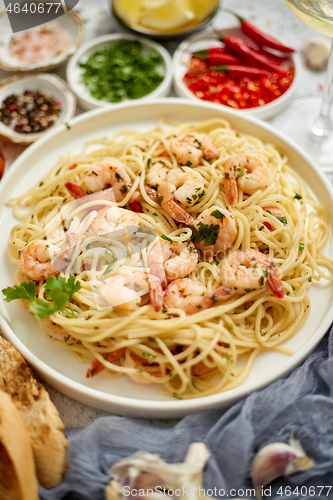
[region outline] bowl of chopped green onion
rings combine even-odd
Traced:
[[[122,34],[118,33],[102,36],[84,44],[72,58],[67,67],[67,80],[72,90],[76,94],[79,106],[85,110],[101,107],[109,107],[121,102],[133,100],[148,100],[169,95],[172,83],[172,62],[171,57],[165,48],[157,42],[129,34]]]

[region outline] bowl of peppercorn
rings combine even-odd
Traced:
[[[74,95],[63,80],[56,75],[44,73],[24,76],[15,76],[9,77],[0,81],[0,135],[16,143],[29,144],[44,136],[48,131],[59,125],[67,122],[74,115],[76,107],[76,99]]]
[[[77,51],[68,64],[66,76],[70,87],[77,97],[79,105],[85,110],[89,110],[101,107],[109,107],[121,102],[135,100],[149,100],[169,95],[172,83],[172,62],[171,57],[165,48],[157,42],[133,35],[122,33],[116,33],[109,35],[104,35],[86,43]]]

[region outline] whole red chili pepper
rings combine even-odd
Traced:
[[[215,47],[217,48],[210,48],[206,50],[201,50],[193,53],[192,55],[198,57],[198,58],[206,61],[209,66],[213,65],[234,64],[238,64],[242,61],[236,56],[225,51],[225,49]]]
[[[269,59],[273,64],[278,64],[278,65],[287,60],[290,60],[290,56],[285,56],[287,55],[281,56],[277,55],[270,52],[260,47],[255,43],[251,40],[247,39],[243,39],[244,43],[245,44],[250,48],[257,52],[257,53],[262,55]]]
[[[282,52],[292,53],[295,52],[295,49],[284,45],[277,40],[269,34],[263,32],[254,25],[243,18],[234,12],[232,11],[228,11],[237,17],[241,23],[241,28],[244,34],[256,42],[260,46],[264,46],[269,47]]]
[[[191,72],[187,73],[187,75],[194,75],[200,73],[224,72],[229,74],[232,78],[240,76],[259,77],[269,77],[271,74],[271,72],[263,68],[256,68],[248,66],[240,65],[226,65],[222,66],[213,66],[207,69],[202,70],[198,70]]]
[[[232,36],[227,37],[221,37],[221,39],[229,49],[235,52],[240,55],[246,59],[248,63],[255,64],[258,66],[264,67],[272,70],[276,72],[283,72],[284,70],[275,62],[274,62],[268,57],[262,54],[250,47],[246,40],[240,37]]]

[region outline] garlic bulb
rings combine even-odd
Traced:
[[[192,443],[189,448],[186,456],[184,462],[180,463],[172,464],[167,463],[156,454],[153,454],[146,451],[139,451],[128,457],[117,462],[111,469],[110,474],[113,479],[106,489],[106,500],[113,500],[130,499],[136,497],[144,498],[149,496],[149,499],[160,497],[163,491],[168,491],[168,498],[172,499],[173,497],[179,499],[187,497],[190,490],[191,494],[191,500],[196,500],[200,495],[200,489],[202,486],[202,472],[209,457],[209,453],[204,443]],[[172,489],[174,495],[170,494]]]
[[[251,476],[256,493],[257,498],[261,500],[261,488],[281,476],[287,476],[300,471],[304,471],[314,466],[314,463],[304,452],[299,441],[290,436],[290,445],[278,442],[263,447],[256,455],[252,463]]]
[[[308,41],[305,46],[303,50],[303,54],[305,61],[306,65],[311,69],[316,70],[323,70],[327,67],[330,51],[330,46],[329,42],[325,39],[319,38],[313,38]]]

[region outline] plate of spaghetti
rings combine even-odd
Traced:
[[[2,293],[0,322],[6,336],[17,347],[44,380],[66,394],[92,406],[122,414],[150,417],[177,417],[195,411],[227,405],[287,374],[315,348],[333,321],[333,263],[331,259],[333,196],[326,179],[298,147],[271,127],[253,118],[241,117],[234,110],[216,110],[214,105],[170,98],[149,103],[119,104],[112,110],[96,110],[73,119],[69,125],[60,127],[23,153],[2,180],[0,197],[3,270],[0,279]]]

